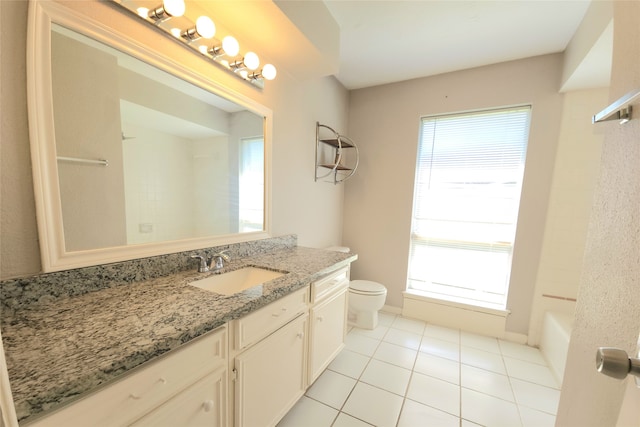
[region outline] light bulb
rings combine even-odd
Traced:
[[[138,15],[143,18],[147,18],[149,14],[149,9],[144,7],[138,7],[136,10]]]
[[[243,62],[246,67],[247,68],[251,70],[256,70],[259,66],[260,62],[258,56],[253,52],[247,52],[244,57]]]
[[[163,0],[163,7],[166,13],[172,16],[177,17],[183,16],[186,8],[184,0]]]
[[[199,35],[204,38],[209,39],[213,38],[215,34],[216,28],[214,23],[209,17],[205,16],[200,16],[196,21],[196,30]]]
[[[162,6],[157,7],[152,10],[147,12],[147,17],[157,22],[160,22],[174,16],[176,17],[183,16],[186,8],[184,0],[164,0]]]
[[[181,36],[181,29],[179,28],[174,28],[176,27],[172,28],[171,29],[170,31],[172,35],[178,38]]]
[[[222,47],[224,51],[225,54],[232,57],[237,56],[239,52],[239,44],[237,40],[233,37],[231,36],[225,36],[222,41]]]
[[[201,45],[198,47],[199,51],[203,54],[205,54],[209,51],[208,50],[207,46],[203,45]]]
[[[276,76],[277,72],[276,67],[271,64],[266,64],[263,68],[261,72],[262,76],[267,80],[273,80]]]

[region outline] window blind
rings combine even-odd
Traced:
[[[529,128],[530,106],[422,118],[415,184],[407,289],[421,291],[428,296],[499,309],[505,309],[511,265],[511,257],[515,233]]]

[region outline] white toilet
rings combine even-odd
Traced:
[[[375,329],[378,322],[378,311],[383,307],[386,300],[387,291],[386,287],[379,283],[367,280],[355,280],[350,281],[348,293],[348,324],[363,329]],[[350,249],[346,247],[330,247],[329,250],[341,252],[350,252]]]
[[[383,307],[386,300],[387,288],[381,284],[376,282],[365,280],[354,280],[349,283],[348,300],[348,323],[356,327],[364,329],[375,329],[378,322],[378,311]]]

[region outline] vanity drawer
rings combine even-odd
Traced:
[[[269,304],[244,317],[234,320],[234,349],[241,350],[252,344],[257,342],[276,330],[301,313],[307,310],[309,298],[309,288],[306,287]]]
[[[226,427],[227,395],[227,370],[222,368],[217,371],[208,375],[160,406],[131,425],[131,427],[189,426]]]
[[[348,286],[349,278],[349,267],[345,267],[331,273],[324,277],[316,281],[311,284],[311,302],[312,304],[316,303],[333,292],[346,286]]]
[[[39,427],[50,426],[80,427],[93,426],[111,426],[126,425],[158,406],[212,371],[226,366],[227,348],[226,338],[227,334],[226,327],[199,338],[149,364],[137,368],[120,380],[30,425]]]

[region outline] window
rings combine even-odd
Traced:
[[[262,138],[249,138],[241,139],[240,144],[239,181],[239,232],[262,231],[264,222],[264,153],[263,147],[264,143]]]
[[[416,175],[407,288],[426,296],[497,309],[505,309],[511,265],[511,257],[515,233],[530,120],[530,106],[422,118]]]

